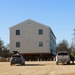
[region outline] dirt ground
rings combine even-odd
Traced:
[[[0,75],[75,75],[75,65],[72,64],[68,65],[64,64],[63,66],[62,64],[56,65],[56,62],[54,61],[33,61],[35,62],[31,61],[27,62],[26,60],[25,64],[27,64],[23,66],[19,65],[16,65],[10,66],[10,62],[0,62]]]

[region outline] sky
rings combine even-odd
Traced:
[[[0,36],[1,40],[3,40],[5,44],[6,46],[6,44],[10,44],[10,32],[9,28],[19,23],[28,19],[31,19],[41,23],[45,25],[50,27],[53,31],[57,39],[56,40],[57,45],[59,43],[63,40],[67,40],[69,44],[71,44],[74,31],[73,31],[75,27],[75,0],[0,0]]]

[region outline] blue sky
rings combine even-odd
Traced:
[[[10,35],[9,28],[14,25],[28,19],[31,19],[46,25],[50,27],[52,28],[50,29],[52,29],[54,33],[57,38],[56,42],[58,43],[64,39],[68,41],[69,43],[70,44],[71,44],[73,35],[71,34],[73,34],[73,30],[75,27],[75,0],[0,0],[0,36],[2,40],[3,40],[5,44],[9,44],[10,42]]]

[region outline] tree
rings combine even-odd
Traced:
[[[10,48],[10,44],[7,44],[6,47],[8,51]]]
[[[0,39],[0,51],[3,50],[4,46],[4,44],[3,40]]]
[[[61,51],[65,51],[69,52],[69,45],[67,41],[65,40],[61,40],[63,41],[59,43],[56,47],[56,52]]]
[[[5,47],[3,40],[0,39],[0,55],[1,57],[5,57],[5,58],[9,57],[9,45],[8,43]]]

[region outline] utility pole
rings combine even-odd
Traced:
[[[0,39],[0,52],[1,50],[1,37]]]
[[[72,43],[71,52],[74,52],[75,54],[75,30],[74,28],[73,38],[72,39]]]

